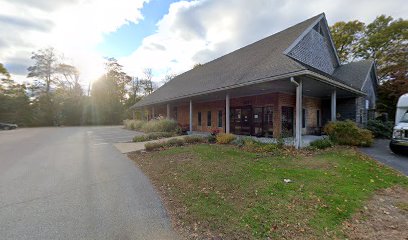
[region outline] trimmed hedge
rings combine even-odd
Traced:
[[[170,147],[179,146],[183,146],[185,143],[184,139],[177,138],[173,138],[166,141],[152,142],[145,143],[145,150],[147,151],[151,151],[163,148]]]
[[[268,143],[263,143],[256,141],[252,139],[244,139],[244,143],[242,147],[242,149],[249,152],[262,153],[278,153],[282,149],[278,144]]]
[[[184,139],[185,143],[189,144],[202,143],[206,143],[208,138],[203,136],[200,136],[193,135],[189,136],[185,136]]]
[[[324,130],[329,137],[331,141],[335,143],[340,145],[357,146],[363,146],[367,147],[372,145],[373,141],[373,135],[370,130],[359,128],[354,121],[347,120],[345,121],[329,122],[324,128]]]
[[[136,136],[133,138],[133,142],[142,142],[147,141],[154,140],[171,137],[175,136],[175,134],[170,132],[152,132],[154,133],[149,133],[145,135]]]

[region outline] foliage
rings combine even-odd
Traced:
[[[361,210],[376,191],[398,185],[408,188],[408,179],[389,168],[381,165],[351,149],[335,148],[305,157],[301,156],[270,155],[259,157],[258,153],[245,152],[238,148],[225,145],[215,145],[201,144],[180,148],[174,148],[163,151],[131,156],[148,176],[163,195],[170,212],[180,224],[190,230],[196,239],[219,238],[226,236],[230,239],[344,239],[343,222]],[[283,179],[292,179],[292,183],[285,183]]]
[[[371,131],[377,139],[378,138],[384,138],[388,139],[392,136],[393,126],[394,128],[394,123],[390,121],[385,122],[378,120],[369,120],[367,123],[367,129]]]
[[[394,19],[390,16],[380,15],[372,22],[367,25],[357,21],[335,23],[331,28],[334,42],[341,59],[344,63],[352,60],[371,59],[375,61],[377,68],[377,72],[381,83],[378,89],[378,101],[377,105],[379,111],[387,113],[390,119],[394,119],[395,115],[395,107],[399,97],[408,91],[408,58],[408,21],[404,19]]]
[[[154,133],[149,133],[145,135],[136,136],[133,138],[133,142],[142,142],[147,141],[160,139],[165,138],[173,137],[174,135],[174,133],[168,132],[152,132]]]
[[[324,149],[328,148],[333,147],[334,144],[333,143],[329,138],[321,138],[323,139],[319,139],[314,141],[310,143],[310,147],[316,148],[319,149]]]
[[[153,120],[149,121],[145,124],[142,127],[142,131],[147,133],[152,132],[176,132],[177,124],[178,123],[174,120],[166,119],[161,119],[159,120]]]
[[[220,133],[220,129],[218,128],[212,128],[210,131],[211,135],[215,136]]]
[[[332,36],[333,41],[337,48],[337,52],[341,61],[346,62],[350,61],[353,55],[358,49],[358,42],[360,41],[364,34],[365,27],[364,23],[357,21],[359,20],[355,20],[346,23],[341,21],[334,24],[330,29]]]
[[[136,120],[131,119],[127,119],[123,121],[124,126],[126,129],[140,131],[142,128],[145,123],[146,125],[146,121]]]
[[[237,137],[233,134],[222,133],[217,135],[216,136],[216,143],[221,144],[228,144],[235,140],[236,138]]]
[[[346,120],[348,121],[344,121],[330,122],[324,127],[324,130],[330,138],[330,140],[337,144],[341,145],[358,146],[371,146],[373,142],[373,135],[370,130],[359,128],[354,121]]]
[[[216,143],[216,136],[212,134],[210,135],[209,135],[207,139],[209,143]]]
[[[145,143],[145,150],[147,151],[151,151],[163,148],[170,147],[183,146],[185,143],[184,139],[178,138],[173,138],[166,141],[161,141],[151,142]]]
[[[185,143],[190,144],[200,143],[204,143],[207,142],[207,138],[203,136],[193,135],[188,135],[190,136],[185,136],[184,139]]]
[[[242,149],[249,152],[264,153],[279,153],[279,152],[281,148],[278,144],[268,143],[262,143],[249,138],[248,138],[244,140],[244,144],[242,147]]]

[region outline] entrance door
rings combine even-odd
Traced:
[[[281,135],[284,137],[291,137],[293,136],[294,124],[294,108],[292,107],[288,107],[282,106],[282,113],[281,118],[282,128]]]
[[[264,135],[263,126],[263,108],[261,107],[254,107],[252,113],[252,122],[253,130],[252,135],[259,137],[260,137]]]
[[[273,107],[269,106],[268,107],[264,107],[263,114],[264,118],[263,123],[263,128],[264,136],[267,137],[273,137]]]
[[[251,107],[244,107],[246,108],[241,108],[241,134],[244,135],[250,135],[252,131],[251,132],[252,114]]]

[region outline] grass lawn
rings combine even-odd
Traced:
[[[226,239],[264,239],[299,238],[304,239],[345,238],[342,223],[363,207],[365,203],[377,190],[399,185],[408,190],[408,178],[399,174],[394,171],[375,162],[352,149],[344,148],[332,149],[312,154],[283,154],[278,156],[250,153],[233,146],[213,145],[203,144],[168,149],[163,151],[130,155],[149,177],[160,193],[177,229],[189,238],[199,238],[220,237]],[[285,183],[283,179],[292,179],[292,183]]]

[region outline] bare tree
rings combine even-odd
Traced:
[[[154,88],[152,80],[153,75],[152,70],[151,68],[148,68],[144,69],[144,79],[142,80],[142,84],[145,96],[146,95],[151,94],[154,90]]]
[[[45,86],[45,92],[48,94],[50,91],[51,85],[55,83],[56,79],[55,80],[55,75],[57,71],[58,62],[58,58],[56,52],[54,48],[45,48],[47,49],[42,49],[36,52],[33,52],[31,59],[35,60],[35,64],[27,69],[29,72],[27,78],[37,78],[42,81]]]

